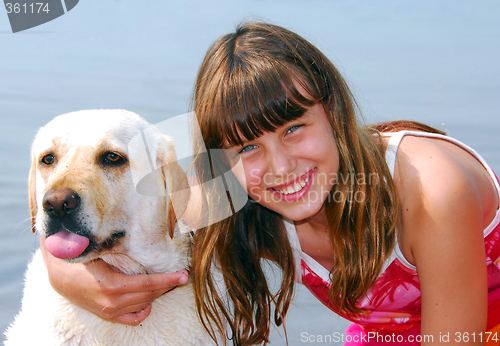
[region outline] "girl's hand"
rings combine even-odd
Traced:
[[[67,263],[56,258],[46,251],[44,240],[41,236],[40,244],[51,285],[58,293],[79,307],[90,312],[103,319],[111,322],[134,326],[139,324],[151,313],[151,304],[156,298],[178,286],[188,283],[188,272],[184,271],[168,274],[134,275],[127,275],[114,271],[113,267],[101,260],[97,260],[83,264],[77,264]]]

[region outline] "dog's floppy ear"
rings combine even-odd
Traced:
[[[31,158],[31,166],[29,175],[28,188],[28,193],[30,209],[31,219],[31,228],[33,233],[37,232],[36,231],[35,226],[35,220],[37,212],[36,191],[36,168],[37,164],[36,157],[34,153],[32,153]]]
[[[170,238],[173,238],[176,223],[179,218],[181,218],[185,211],[190,197],[190,189],[186,174],[177,161],[171,137],[165,136],[166,142],[164,146],[161,146],[158,158],[160,160],[162,172],[167,190],[167,207],[168,219],[167,219]]]

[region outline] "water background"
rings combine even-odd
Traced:
[[[233,30],[239,21],[251,18],[266,20],[294,30],[316,44],[336,65],[350,84],[367,122],[400,119],[411,119],[434,125],[476,149],[500,173],[499,117],[500,91],[500,1],[430,0],[411,1],[401,0],[290,1],[264,0],[230,1],[182,1],[82,0],[71,12],[51,22],[25,32],[11,34],[7,13],[0,11],[0,297],[0,332],[5,329],[19,309],[26,262],[39,243],[30,230],[27,188],[31,142],[39,128],[57,115],[77,110],[96,108],[121,108],[133,111],[155,123],[188,111],[191,92],[197,71],[206,50],[217,37]],[[304,335],[321,335],[343,332],[348,324],[318,303],[312,295],[299,286],[296,301],[287,321],[289,345],[300,345]],[[272,345],[285,345],[282,334],[273,333]]]

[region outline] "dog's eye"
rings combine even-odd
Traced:
[[[48,154],[44,156],[43,156],[41,160],[41,162],[45,165],[50,165],[55,162],[55,158],[53,154]]]
[[[110,165],[119,165],[125,162],[126,160],[125,158],[116,153],[112,152],[108,152],[104,154],[103,159],[103,163]]]

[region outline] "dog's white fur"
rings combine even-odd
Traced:
[[[143,191],[155,192],[165,188],[181,190],[176,199],[175,211],[182,210],[190,194],[183,195],[182,191],[189,191],[185,175],[181,168],[177,165],[172,141],[153,129],[144,119],[133,113],[121,110],[92,110],[66,114],[56,118],[39,131],[33,145],[29,190],[32,215],[35,219],[34,227],[39,234],[46,237],[47,217],[41,206],[44,193],[51,189],[71,188],[81,196],[81,204],[78,219],[91,233],[97,245],[95,249],[71,261],[76,262],[85,262],[99,257],[128,274],[174,272],[188,267],[189,237],[179,222],[173,239],[169,235],[167,214],[169,198],[165,196],[149,196],[137,192],[134,178],[141,177],[151,169],[151,164],[158,168],[142,186]],[[21,311],[5,334],[7,338],[5,345],[183,345],[206,345],[214,343],[199,322],[195,309],[191,283],[179,287],[155,300],[149,317],[136,327],[110,323],[74,305],[54,291],[51,287],[40,250],[38,249],[28,267]],[[101,158],[107,152],[118,153],[128,160],[127,164],[117,167],[104,165]],[[117,230],[124,231],[126,235],[106,248],[99,246]],[[140,138],[141,133],[147,132],[147,148],[150,155],[141,155],[143,142]],[[53,165],[44,165],[40,161],[49,152],[56,158]]]

